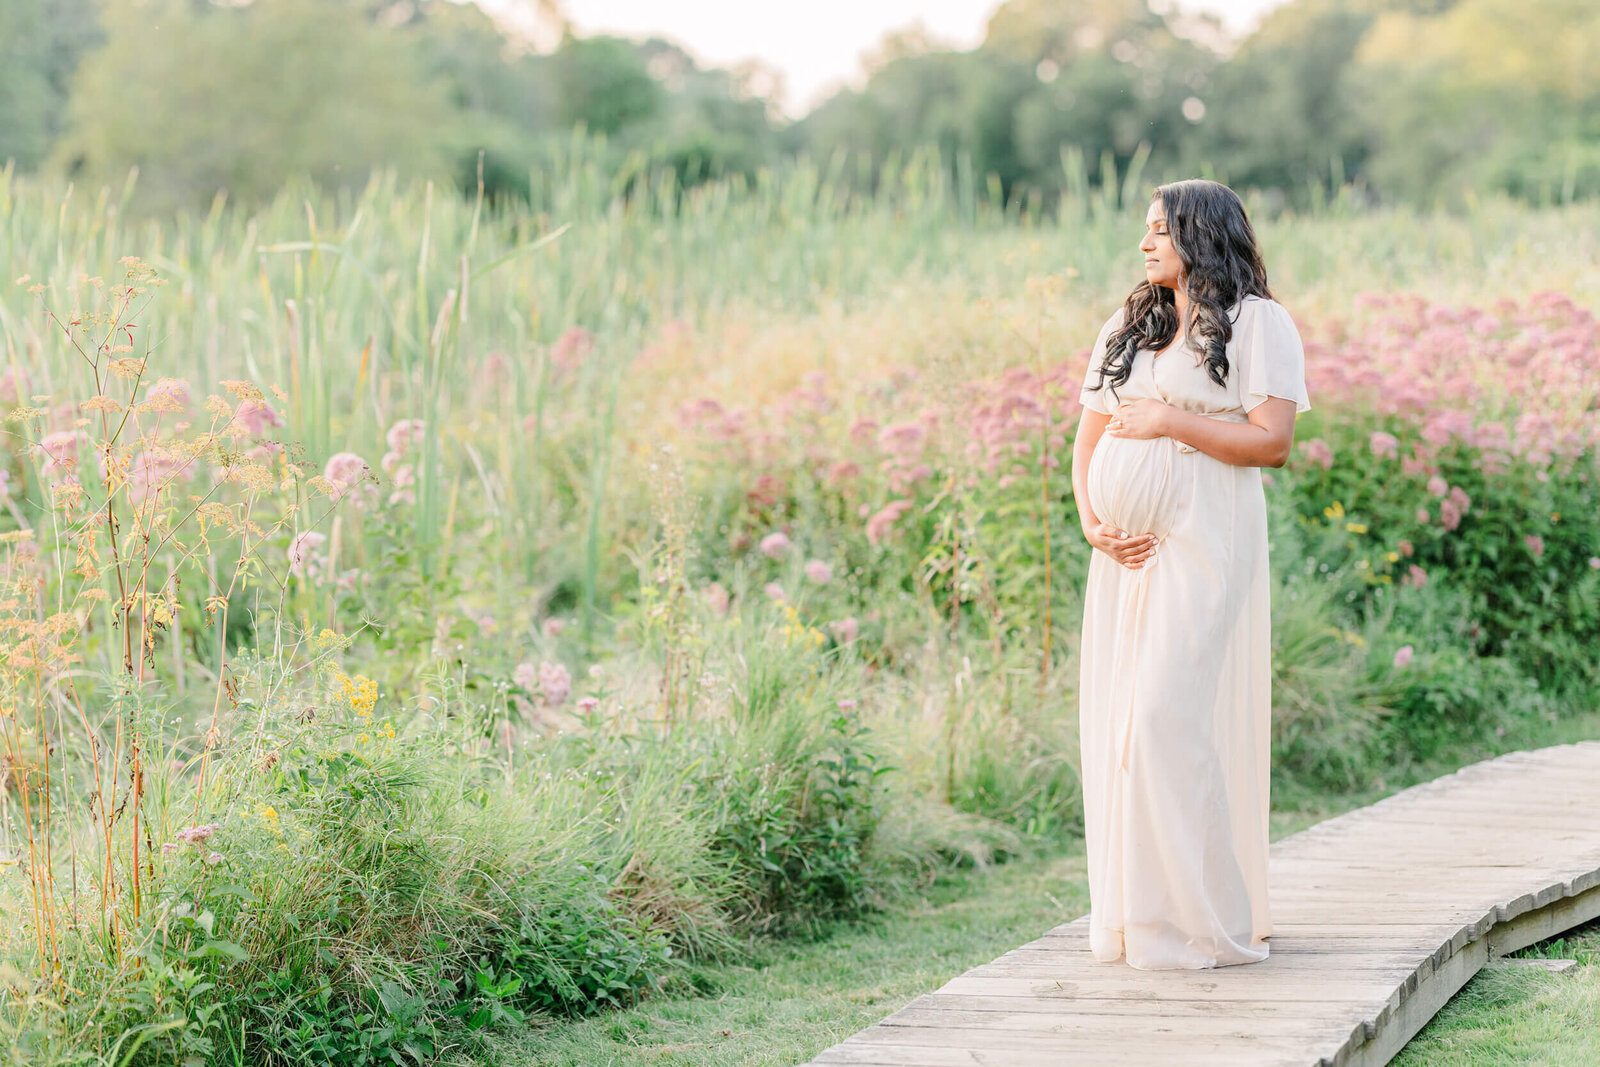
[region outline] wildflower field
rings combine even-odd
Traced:
[[[1050,847],[1080,833],[1074,685],[1085,546],[1071,498],[1069,453],[1089,341],[1136,280],[1146,190],[1134,173],[1041,219],[912,157],[865,200],[803,162],[742,182],[678,189],[668,176],[613,189],[577,143],[565,172],[535,175],[532,206],[510,211],[381,176],[357,194],[289,188],[267,209],[127,219],[127,190],[91,191],[0,177],[0,1062],[35,1065],[490,1063],[505,1032],[695,987],[694,961],[738,960],[759,939],[811,935],[945,869]],[[1600,205],[1530,208],[1484,199],[1455,214],[1360,210],[1343,194],[1306,215],[1255,214],[1274,288],[1306,337],[1312,403],[1287,466],[1266,471],[1274,571],[1274,798],[1278,803],[1402,784],[1408,776],[1532,742],[1596,706],[1600,633]]]

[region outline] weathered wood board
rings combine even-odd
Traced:
[[[1273,843],[1270,859],[1271,956],[1259,963],[1204,970],[1148,971],[1093,960],[1088,948],[1088,915],[1066,923],[919,998],[875,1025],[819,1053],[812,1064],[893,1067],[1057,1067],[1064,1065],[1225,1065],[1229,1067],[1382,1067],[1475,973],[1497,957],[1600,916],[1600,742],[1582,742],[1488,759]]]

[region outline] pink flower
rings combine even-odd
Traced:
[[[592,334],[584,327],[572,326],[554,344],[551,349],[551,357],[558,370],[565,372],[576,369],[594,348],[594,339]]]
[[[836,461],[829,466],[826,475],[826,479],[830,485],[837,485],[860,476],[860,465],[852,461]]]
[[[334,500],[343,499],[353,489],[363,481],[369,469],[365,461],[358,455],[352,452],[339,452],[329,457],[322,475],[335,487]]]
[[[283,418],[269,405],[261,401],[243,400],[234,411],[233,421],[248,435],[255,436],[263,434],[267,429],[285,425]]]
[[[1275,485],[1275,479],[1267,470],[1261,470],[1261,481],[1263,486],[1269,488]]]
[[[1394,667],[1399,668],[1403,668],[1409,664],[1413,658],[1414,652],[1413,646],[1408,644],[1398,649],[1394,656],[1393,663]]]
[[[785,594],[781,585],[777,582],[768,582],[764,587],[765,594],[772,600],[779,603],[785,599]]]
[[[854,710],[859,706],[857,700],[848,698],[837,700],[837,705],[840,710]]]
[[[782,556],[792,547],[792,543],[786,534],[780,531],[776,531],[763,537],[759,544],[759,548],[762,553],[770,558],[778,558]]]
[[[1439,475],[1435,475],[1429,479],[1427,486],[1427,490],[1436,497],[1445,497],[1449,491],[1448,483]]]
[[[730,603],[730,597],[725,588],[719,582],[712,582],[702,591],[707,603],[712,612],[719,617],[726,616]]]
[[[75,431],[57,431],[44,436],[35,447],[37,452],[45,457],[45,461],[40,468],[41,475],[49,475],[58,471],[70,471],[76,463],[78,454],[78,440]]]
[[[1369,447],[1374,456],[1397,456],[1399,442],[1395,436],[1384,431],[1373,431],[1369,436]]]
[[[572,679],[567,669],[558,663],[541,662],[539,669],[539,689],[544,702],[551,707],[557,707],[565,702],[570,692]]]
[[[190,394],[188,383],[181,379],[162,377],[147,388],[145,394],[145,402],[151,412],[182,411],[188,403]]]
[[[895,523],[907,509],[911,508],[912,500],[901,498],[890,502],[867,520],[866,532],[869,542],[879,544]]]
[[[27,389],[29,382],[26,372],[21,372],[8,365],[0,376],[0,403],[13,406],[20,404],[23,393]]]
[[[1445,529],[1452,531],[1459,527],[1462,515],[1459,507],[1452,499],[1441,500],[1440,509],[1440,520]]]
[[[423,440],[425,425],[424,420],[402,419],[395,422],[386,433],[385,440],[389,450],[397,454],[403,454],[410,446]]]
[[[515,667],[512,674],[513,683],[525,690],[532,691],[536,688],[538,675],[537,668],[530,662],[522,662]]]
[[[884,427],[879,433],[877,438],[879,446],[888,452],[904,457],[913,457],[920,454],[927,432],[916,422],[903,422]]]
[[[848,616],[830,623],[829,628],[839,643],[844,644],[852,642],[858,638],[859,626],[854,616]]]
[[[1409,565],[1407,576],[1402,579],[1402,584],[1419,588],[1423,586],[1427,580],[1427,575],[1424,569],[1414,564]]]
[[[312,554],[315,550],[327,540],[326,535],[316,531],[304,531],[293,539],[287,552],[291,573],[301,577],[315,577],[319,557]]]
[[[541,629],[544,636],[552,639],[560,635],[566,627],[566,622],[562,619],[556,617],[546,618],[542,624]]]
[[[1418,523],[1426,525],[1431,521],[1430,512],[1425,508],[1418,508],[1415,516]]]
[[[1321,464],[1324,469],[1330,469],[1334,459],[1332,450],[1324,440],[1318,437],[1300,443],[1300,447],[1310,461]]]
[[[1545,549],[1543,538],[1536,534],[1530,534],[1525,536],[1524,543],[1536,558],[1541,557]]]
[[[824,561],[814,559],[807,562],[805,566],[805,574],[811,580],[819,584],[827,584],[832,579],[832,572],[830,566]]]
[[[180,842],[198,846],[209,840],[215,833],[221,829],[220,824],[206,824],[202,825],[191,826],[177,832],[176,837]]]
[[[1589,557],[1587,563],[1590,568],[1600,570],[1600,556]]]
[[[1401,555],[1407,557],[1411,557],[1414,553],[1414,545],[1408,540],[1401,540],[1398,545],[1398,550]]]
[[[510,378],[511,362],[506,353],[499,349],[492,349],[484,358],[481,365],[482,373],[486,382],[492,386],[502,385]]]
[[[158,492],[167,487],[168,483],[180,476],[187,478],[192,475],[196,460],[192,458],[183,460],[159,450],[145,450],[136,455],[130,464],[128,488],[130,501],[137,505],[145,501],[153,491]]]
[[[1470,509],[1471,501],[1469,496],[1458,485],[1449,489],[1449,501],[1452,503],[1464,514]]]
[[[593,696],[586,696],[577,700],[576,705],[579,710],[586,713],[591,711],[599,705],[599,699]]]

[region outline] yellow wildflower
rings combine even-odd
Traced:
[[[1347,523],[1346,526],[1347,531],[1356,534],[1366,534],[1368,531],[1368,525],[1360,523]]]

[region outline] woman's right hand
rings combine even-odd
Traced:
[[[1156,539],[1153,534],[1131,534],[1108,523],[1099,523],[1086,530],[1086,537],[1092,546],[1111,557],[1114,561],[1130,569],[1138,569],[1155,553]]]

